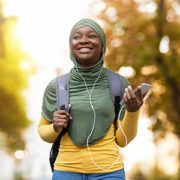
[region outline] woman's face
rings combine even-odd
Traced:
[[[71,44],[70,43],[72,53],[80,65],[85,67],[89,67],[97,63],[100,58],[102,50],[102,44],[98,35],[95,30],[88,26],[86,26],[81,28],[80,28],[74,33],[72,37]]]

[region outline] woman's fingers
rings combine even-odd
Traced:
[[[131,86],[128,86],[125,90],[125,100],[130,102],[131,101],[135,100],[136,99],[136,95],[135,95]]]
[[[72,119],[70,115],[67,111],[63,110],[57,110],[59,111],[55,111],[53,115],[53,126],[55,130],[56,131],[58,132],[62,130],[63,127],[66,128],[70,119]]]
[[[64,119],[60,119],[62,120],[56,119],[55,119],[53,123],[54,123],[54,127],[55,126],[63,128],[61,127],[67,127],[68,121],[70,120],[66,119],[68,120]]]
[[[70,115],[67,111],[63,110],[57,110],[59,111],[55,111],[53,115],[55,117],[57,117],[62,118],[68,116],[66,117],[70,118]]]
[[[139,109],[143,103],[143,99],[140,87],[137,87],[139,88],[135,91],[133,90],[131,86],[129,86],[125,89],[124,98],[124,102],[125,100],[127,110],[131,112],[135,112],[135,111],[139,110]]]

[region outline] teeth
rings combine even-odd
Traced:
[[[86,52],[90,50],[89,48],[82,48],[81,47],[80,52]]]

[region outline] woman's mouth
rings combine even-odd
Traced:
[[[77,50],[81,53],[87,53],[91,52],[92,48],[86,47],[82,47],[84,48],[80,48]]]

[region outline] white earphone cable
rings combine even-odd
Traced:
[[[94,116],[93,126],[89,135],[87,138],[87,143],[86,143],[89,154],[94,165],[99,169],[105,171],[113,167],[118,161],[119,159],[120,161],[120,156],[118,156],[118,157],[111,165],[106,168],[104,168],[98,165],[95,161],[92,155],[89,145],[89,140],[94,130],[96,122],[96,114],[92,101],[92,94],[96,83],[100,77],[103,69],[104,69],[103,66],[101,70],[100,71],[100,72],[92,87],[92,88],[89,92],[88,86],[87,88],[87,84],[84,78],[80,72],[79,71],[77,66],[77,62],[75,65],[75,66],[79,74],[83,80],[86,88],[86,90],[88,93],[90,103]],[[119,126],[125,138],[125,145],[127,145],[127,138],[125,134],[119,121],[120,120],[118,120]],[[123,106],[120,110],[118,115],[118,119],[119,119],[121,113],[123,108],[125,107]]]
[[[125,107],[126,106],[122,106],[119,112],[118,116],[118,120],[119,128],[120,128],[123,135],[125,139],[125,146],[127,146],[128,142],[127,137],[124,131],[123,131],[119,118],[120,120],[120,116],[122,112],[122,111]]]

